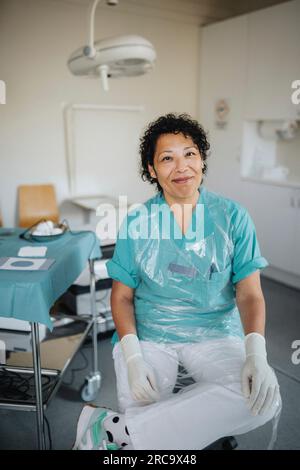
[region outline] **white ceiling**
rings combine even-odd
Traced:
[[[245,13],[256,10],[287,1],[288,0],[119,0],[118,10],[125,13],[141,15],[145,15],[156,18],[163,18],[172,20],[201,25],[208,24]],[[87,7],[91,4],[91,0],[51,0],[57,3],[63,2]],[[99,4],[98,8],[112,9],[113,7],[106,5],[106,0],[102,0]]]

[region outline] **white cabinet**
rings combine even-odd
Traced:
[[[248,22],[247,29],[247,69],[245,115],[246,119],[273,119],[300,119],[300,105],[292,104],[291,97],[293,90],[290,86],[294,80],[300,80],[300,0],[295,0],[262,10],[247,15]]]
[[[209,140],[211,144],[211,156],[208,160],[208,172],[207,179],[210,189],[222,192],[228,185],[233,186],[239,183],[240,164],[238,160],[242,141],[244,95],[246,69],[246,15],[210,25],[202,29],[201,44],[200,80],[199,120],[209,133]],[[229,106],[229,116],[227,126],[221,130],[216,123],[216,116],[215,111],[216,103],[221,99],[226,100]]]
[[[292,189],[274,186],[258,183],[245,182],[245,190],[250,197],[245,203],[254,221],[262,254],[267,260],[272,267],[279,268],[287,272],[300,275],[300,249],[299,245],[300,235],[300,191]]]

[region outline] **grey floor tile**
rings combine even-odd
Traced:
[[[300,340],[300,291],[286,286],[266,278],[262,278],[262,285],[266,302],[267,319],[266,324],[266,336],[268,355],[271,365],[291,376],[300,380],[300,364],[297,365],[292,362],[292,354],[296,351],[292,347],[292,343],[296,340]]]

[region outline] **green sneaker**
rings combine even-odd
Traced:
[[[77,432],[75,444],[72,450],[120,450],[120,447],[115,443],[110,441],[110,436],[104,428],[103,424],[106,418],[116,414],[108,409],[95,407],[89,405],[85,405],[80,415],[77,426]]]

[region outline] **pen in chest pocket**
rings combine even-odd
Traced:
[[[211,280],[212,276],[213,273],[217,272],[217,268],[214,262],[212,262],[209,269],[208,275],[208,279]]]

